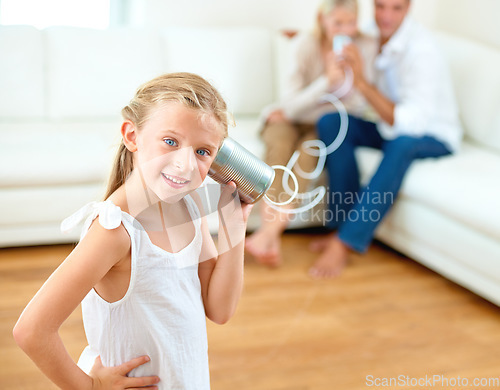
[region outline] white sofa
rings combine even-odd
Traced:
[[[402,189],[401,195],[387,218],[375,234],[380,240],[435,271],[493,302],[500,306],[500,71],[500,50],[438,32],[436,37],[450,65],[465,135],[461,151],[456,155],[434,161],[430,160],[418,162],[411,167]],[[366,174],[376,157],[365,152],[364,166]]]
[[[59,230],[60,221],[88,201],[102,198],[111,161],[119,138],[120,112],[139,84],[163,72],[189,71],[201,74],[216,85],[228,102],[237,123],[229,134],[260,157],[264,150],[258,136],[259,111],[278,97],[291,42],[277,34],[261,28],[171,29],[156,31],[125,29],[103,31],[64,27],[51,28],[40,31],[26,26],[0,27],[0,246],[32,245],[75,241],[79,234],[62,235]],[[438,34],[439,42],[450,61],[467,138],[460,153],[452,157],[415,163],[405,180],[400,198],[377,232],[377,238],[414,259],[495,303],[500,304],[500,224],[500,115],[497,110],[500,105],[500,51],[454,37]],[[368,150],[360,150],[358,158],[366,181],[381,154]],[[254,228],[259,222],[254,218],[251,224]]]

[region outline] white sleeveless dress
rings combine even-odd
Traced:
[[[131,371],[128,375],[134,377],[156,375],[160,376],[159,389],[184,389],[201,390],[210,388],[206,322],[198,270],[198,263],[202,242],[200,213],[193,199],[189,195],[184,198],[195,227],[195,238],[185,248],[176,253],[170,253],[153,244],[144,228],[131,216],[109,201],[90,203],[65,220],[61,226],[62,231],[69,230],[81,221],[85,220],[81,238],[85,235],[94,219],[99,215],[99,222],[105,229],[115,229],[122,223],[131,238],[131,275],[129,287],[124,297],[117,302],[109,303],[101,298],[93,288],[82,302],[83,321],[88,344],[77,363],[86,373],[90,372],[96,358],[100,355],[104,366],[116,366],[142,355],[150,355],[151,361]]]

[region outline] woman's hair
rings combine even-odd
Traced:
[[[315,29],[315,33],[318,40],[322,41],[326,38],[325,33],[322,26],[321,20],[321,16],[330,13],[334,9],[338,7],[343,7],[350,10],[356,14],[358,14],[358,0],[322,0],[318,8],[317,21]]]
[[[223,137],[227,137],[228,121],[228,114],[226,104],[219,92],[208,82],[200,76],[190,73],[172,73],[159,76],[139,87],[130,103],[121,110],[123,118],[132,122],[139,132],[155,108],[167,102],[178,102],[189,108],[199,110],[201,113],[211,115],[220,125]],[[104,199],[106,199],[122,185],[134,168],[132,154],[126,147],[122,139],[115,158]]]

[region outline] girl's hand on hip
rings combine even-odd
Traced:
[[[115,367],[103,367],[101,359],[99,355],[95,361],[94,365],[89,375],[93,381],[92,390],[100,390],[149,389],[158,389],[155,385],[161,380],[156,376],[142,377],[127,377],[127,374],[132,370],[150,361],[149,356],[142,356],[134,359]]]

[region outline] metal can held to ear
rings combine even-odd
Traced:
[[[256,202],[262,198],[273,182],[275,175],[274,169],[266,164],[242,146],[230,138],[226,138],[220,148],[210,168],[208,175],[218,183],[225,184],[231,181],[235,182],[240,197],[243,202],[251,204]]]

